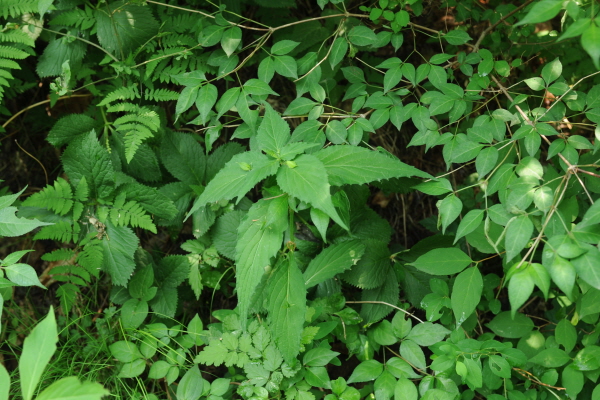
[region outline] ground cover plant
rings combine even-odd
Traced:
[[[590,1],[527,0],[523,2],[392,0],[283,0],[163,1],[5,0],[0,3],[0,169],[3,173],[0,194],[0,360],[0,399],[64,399],[68,398],[305,400],[600,399],[600,201],[600,162],[600,21],[598,4]]]

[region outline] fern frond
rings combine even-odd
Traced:
[[[76,188],[75,193],[75,199],[76,199],[83,202],[87,201],[89,196],[89,186],[85,177],[84,175],[80,180]]]
[[[84,268],[74,265],[61,265],[59,266],[53,267],[49,273],[55,280],[63,282],[71,282],[78,285],[86,285],[91,279],[90,274]]]
[[[16,62],[12,60],[8,59],[0,58],[0,68],[17,69],[21,69],[20,65]]]
[[[25,44],[25,45],[33,47],[35,46],[34,40],[25,32],[19,29],[13,29],[4,32],[0,32],[0,42],[9,42]]]
[[[73,238],[77,236],[79,229],[79,225],[72,226],[68,221],[60,221],[60,222],[50,225],[43,227],[34,237],[35,240],[39,240],[44,239],[54,240],[64,242],[71,242]]]
[[[166,101],[177,100],[179,97],[179,93],[164,88],[160,88],[155,90],[146,89],[144,93],[144,97],[146,100],[159,101]]]
[[[77,299],[77,294],[80,292],[78,287],[71,283],[65,283],[60,286],[57,290],[57,295],[60,299],[61,307],[64,313],[68,315],[75,304]]]
[[[2,0],[0,3],[0,15],[4,18],[16,18],[21,16],[27,13],[37,12],[38,8],[38,0]]]
[[[51,25],[56,25],[67,26],[80,27],[84,30],[89,29],[95,22],[95,20],[91,14],[92,13],[87,13],[81,9],[75,8],[75,9],[64,12],[57,16],[48,23]]]
[[[0,45],[0,57],[4,58],[13,59],[23,59],[29,56],[30,55],[26,52],[22,50],[9,46]]]
[[[145,211],[141,205],[134,201],[125,202],[125,193],[121,193],[116,199],[110,212],[110,218],[112,223],[116,226],[126,226],[139,227],[150,231],[157,234],[156,226],[152,223],[151,217],[145,213]]]
[[[127,114],[115,120],[114,125],[120,130],[120,126],[124,126],[127,124],[143,124],[151,130],[156,131],[160,128],[160,119],[157,113],[153,111],[147,110],[139,110],[143,112],[135,114]]]
[[[164,47],[169,47],[184,46],[189,48],[198,45],[197,41],[188,33],[186,34],[173,34],[167,35],[161,38],[161,41]]]
[[[49,253],[45,253],[41,258],[42,260],[50,262],[59,261],[69,260],[75,256],[75,251],[71,249],[64,248],[60,248],[53,251]]]
[[[179,13],[176,15],[170,16],[165,22],[165,31],[174,31],[180,33],[188,32],[199,25],[199,18],[195,15],[191,13]]]
[[[64,179],[59,177],[53,186],[49,185],[39,192],[32,195],[22,204],[24,205],[45,208],[51,210],[60,215],[66,215],[71,209],[73,205],[73,194],[70,184]]]
[[[101,241],[95,237],[85,244],[83,251],[78,254],[77,259],[77,263],[93,276],[97,277],[99,276],[99,272],[103,263],[103,251],[101,245]]]
[[[133,84],[132,86],[127,86],[119,88],[113,91],[106,96],[97,106],[103,106],[108,104],[116,100],[129,100],[140,99],[141,97],[137,84]]]

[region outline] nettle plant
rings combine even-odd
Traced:
[[[60,117],[45,139],[60,150],[63,175],[21,204],[19,216],[39,219],[30,228],[44,225],[33,238],[55,240],[60,246],[42,258],[58,265],[51,270],[63,312],[68,316],[84,288],[107,276],[120,325],[108,338],[120,378],[137,378],[133,398],[222,399],[226,398],[310,400],[405,399],[504,399],[599,398],[600,354],[597,329],[600,315],[600,216],[598,163],[600,108],[598,7],[592,2],[541,0],[515,4],[448,1],[439,6],[420,0],[380,0],[372,3],[320,0],[308,5],[286,0],[273,4],[262,0],[213,2],[103,1],[96,4],[78,0],[8,1],[1,4],[0,86],[11,99],[35,85],[25,66],[35,58],[36,74],[51,86],[50,106],[77,95],[87,102],[85,111]],[[422,223],[431,233],[409,249],[392,242],[392,226],[369,206],[370,185],[388,193],[418,193],[437,198],[437,216],[424,215]],[[190,304],[235,290],[238,306],[212,312],[213,321],[202,320]],[[436,168],[406,164],[385,148],[420,146]],[[181,242],[179,254],[164,254],[153,239],[165,232]],[[13,284],[33,284],[10,277],[18,256],[10,256],[0,265]],[[356,361],[343,377],[333,370],[349,357]],[[443,30],[432,18],[448,12]],[[108,314],[99,320],[114,325]],[[2,126],[8,128],[18,112]]]

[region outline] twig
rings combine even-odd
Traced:
[[[537,379],[533,374],[525,370],[523,370],[519,368],[513,367],[512,369],[527,379],[541,386],[543,386],[557,390],[566,390],[566,388],[553,386],[548,384],[546,384]]]
[[[33,108],[43,104],[49,103],[52,101],[49,99],[42,101],[31,105],[21,110],[15,114],[5,122],[2,126],[4,128],[10,124],[13,120],[23,113]],[[84,94],[80,95],[74,95],[59,97],[58,101],[59,100],[68,98],[81,97],[87,97],[93,95],[91,94]]]
[[[34,156],[28,152],[20,145],[16,139],[15,138],[15,142],[20,149],[26,154],[32,158],[41,166],[43,170],[45,175],[46,185],[50,184],[49,183],[48,179],[48,175],[46,169],[42,163]]]
[[[481,43],[487,34],[497,27],[500,24],[508,18],[516,13],[534,1],[535,0],[528,0],[518,7],[501,18],[495,23],[491,25],[482,32],[474,46],[473,49],[474,52],[477,52]]]
[[[412,317],[416,320],[422,323],[424,322],[413,314],[401,308],[386,302],[380,301],[346,301],[347,304],[381,304],[389,306],[398,310]]]

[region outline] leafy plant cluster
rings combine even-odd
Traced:
[[[363,3],[350,0],[282,1],[161,1],[5,0],[0,5],[0,96],[4,138],[12,137],[19,116],[25,126],[48,128],[43,137],[61,156],[50,183],[13,205],[26,190],[0,197],[0,236],[17,237],[36,229],[31,240],[54,244],[42,257],[49,280],[41,284],[33,267],[18,261],[31,251],[20,249],[4,256],[0,264],[0,304],[20,295],[15,286],[54,286],[61,315],[59,333],[53,310],[26,338],[12,377],[0,368],[0,400],[18,394],[17,379],[27,400],[39,391],[38,399],[60,399],[77,391],[93,400],[113,391],[131,398],[340,400],[437,399],[600,399],[600,352],[598,324],[600,315],[600,166],[596,154],[600,146],[600,30],[597,4],[584,1],[532,0],[521,3],[466,1],[380,0]],[[59,339],[83,342],[85,358],[95,351],[109,358],[107,388],[69,376],[53,383],[41,378]],[[371,208],[374,194],[405,200],[402,228],[382,209]],[[85,109],[54,118],[21,116],[46,104],[49,112],[72,99],[81,99]],[[49,88],[48,99],[14,110],[38,85]],[[101,298],[99,312],[80,306],[85,296]],[[399,244],[398,229],[422,231]],[[18,329],[19,322],[5,313],[3,325]],[[83,334],[72,328],[80,323],[94,333]],[[18,334],[10,334],[10,346],[19,347]],[[82,371],[79,378],[97,379],[98,375]],[[44,349],[36,361],[30,348]],[[26,134],[41,142],[42,132]]]

